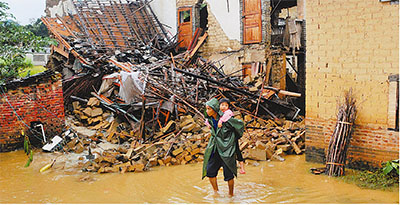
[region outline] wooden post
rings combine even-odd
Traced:
[[[145,115],[145,106],[146,100],[144,96],[142,96],[142,111],[140,123],[140,135],[143,141],[145,141],[145,123],[144,119]]]
[[[265,85],[269,85],[270,71],[271,71],[272,63],[272,57],[268,57],[268,61],[267,64],[266,69],[265,73],[266,71]]]
[[[282,62],[283,60],[282,64],[280,80],[280,88],[281,90],[285,90],[286,88],[286,53],[283,53],[282,58]],[[281,98],[284,96],[282,94],[278,94],[278,97]]]

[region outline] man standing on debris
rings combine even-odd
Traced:
[[[222,114],[219,108],[219,101],[215,98],[213,98],[206,103],[207,120],[211,126],[211,135],[204,156],[202,179],[206,176],[208,177],[215,193],[218,193],[217,176],[219,168],[223,167],[224,181],[228,181],[229,195],[233,197],[234,183],[234,176],[237,176],[236,157],[236,137],[239,138],[242,136],[244,129],[244,123],[240,120],[231,117],[227,122],[223,123],[221,128],[218,127],[218,121]]]

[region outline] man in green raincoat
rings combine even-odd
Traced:
[[[243,135],[244,127],[243,121],[231,117],[229,120],[222,124],[221,129],[217,125],[219,119],[222,115],[222,113],[219,109],[219,101],[215,98],[213,98],[206,103],[207,120],[211,127],[211,135],[204,155],[202,179],[206,176],[208,177],[213,188],[216,194],[218,190],[217,179],[216,177],[221,166],[223,167],[224,180],[228,182],[229,191],[229,195],[233,197],[234,181],[234,176],[237,176],[236,157],[236,138],[239,139]]]

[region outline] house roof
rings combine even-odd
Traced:
[[[163,27],[154,14],[147,2],[143,1],[128,2],[128,1],[116,3],[112,1],[82,0],[72,0],[78,14],[53,18],[47,17],[42,18],[42,20],[51,32],[64,47],[57,50],[63,55],[68,57],[68,53],[74,50],[69,40],[75,38],[83,39],[88,43],[93,50],[107,52],[113,52],[116,50],[124,51],[138,46],[151,45],[158,49],[162,49],[164,41],[171,42]],[[79,54],[72,52],[74,56],[79,58]]]
[[[61,74],[55,71],[51,70],[46,70],[46,71],[30,76],[23,78],[13,80],[8,82],[1,86],[7,87],[5,88],[10,89],[15,89],[19,87],[27,86],[35,84],[39,84],[43,82],[44,81],[51,79],[53,80],[57,80],[61,79]]]

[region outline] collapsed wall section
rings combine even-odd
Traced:
[[[24,139],[20,135],[23,130],[27,135],[29,132],[27,126],[31,126],[31,122],[39,122],[43,124],[46,137],[47,136],[54,136],[60,134],[64,125],[64,111],[62,85],[60,74],[52,74],[51,70],[34,76],[24,80],[27,82],[16,82],[1,86],[0,109],[1,116],[0,117],[0,152],[5,152],[14,150],[22,147]],[[35,133],[36,137],[43,137],[39,133]]]

